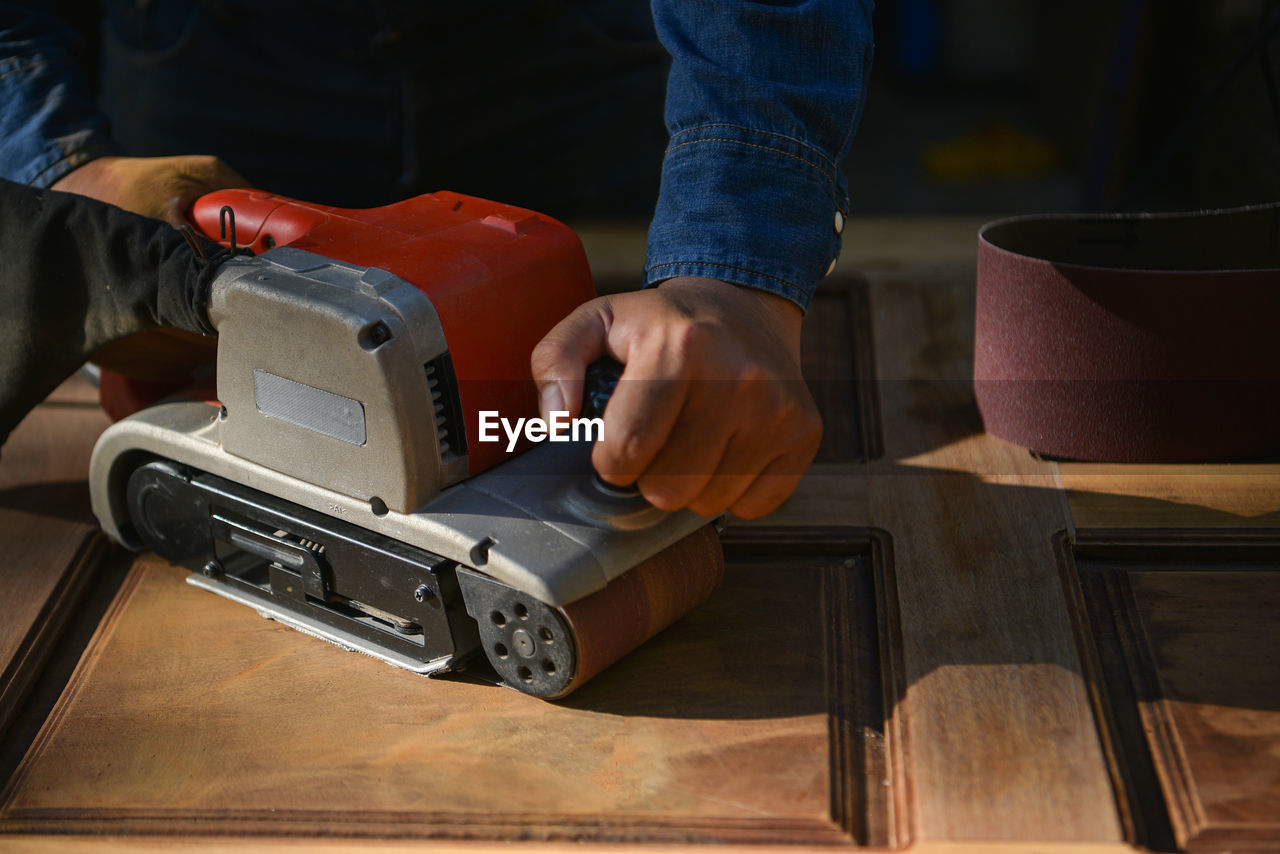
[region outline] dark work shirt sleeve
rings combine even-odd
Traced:
[[[660,194],[649,236],[646,285],[679,276],[707,276],[779,294],[807,309],[818,283],[837,258],[849,205],[846,181],[837,167],[847,150],[861,114],[873,53],[871,0],[796,0],[792,2],[747,2],[743,0],[653,0],[656,31],[673,58],[665,109],[670,142],[665,156]]]
[[[0,178],[47,188],[71,170],[103,154],[119,153],[108,134],[108,122],[96,105],[88,83],[75,58],[80,42],[75,31],[54,15],[49,0],[19,0],[15,2],[0,2]]]

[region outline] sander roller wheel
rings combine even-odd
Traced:
[[[561,699],[706,600],[720,582],[724,568],[723,553],[714,527],[707,525],[618,577],[596,593],[562,607],[547,605],[518,590],[461,567],[459,581],[469,614],[477,621],[484,652],[499,675],[516,690],[546,699]]]

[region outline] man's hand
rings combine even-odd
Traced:
[[[91,161],[67,174],[53,185],[52,189],[86,196],[110,203],[131,212],[166,221],[176,227],[188,222],[187,215],[197,198],[216,189],[250,186],[244,178],[216,157],[203,154],[152,158],[102,157]],[[111,343],[92,354],[94,361],[101,366],[135,379],[170,383],[184,381],[197,369],[213,362],[216,346],[211,339],[174,329],[160,329],[141,333]]]
[[[218,189],[249,186],[248,181],[216,157],[205,155],[142,158],[122,157],[102,157],[91,161],[67,174],[51,187],[55,190],[76,193],[110,203],[138,214],[165,220],[176,227],[188,221],[186,216],[197,197]]]
[[[625,371],[604,415],[604,438],[594,448],[592,462],[603,479],[618,486],[635,482],[646,499],[663,510],[688,509],[708,517],[728,510],[743,518],[755,518],[773,511],[794,490],[819,447],[822,424],[800,371],[801,309],[779,296],[710,279],[683,278],[668,280],[655,289],[598,298],[579,307],[549,333],[532,353],[532,369],[540,392],[542,417],[557,409],[579,414],[586,365],[607,354],[625,363]]]

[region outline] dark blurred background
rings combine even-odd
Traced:
[[[880,0],[877,9],[877,62],[864,120],[846,164],[854,211],[860,214],[1016,213],[1038,211],[1163,210],[1243,205],[1280,199],[1280,107],[1274,74],[1280,67],[1280,3],[1275,0],[1078,0],[1069,3],[1019,0]]]
[[[855,214],[987,214],[1050,211],[1170,210],[1242,205],[1280,199],[1280,105],[1275,74],[1280,68],[1280,0],[877,0],[876,63],[866,112],[846,165]],[[99,0],[55,0],[60,11],[86,34],[83,62],[91,74],[98,64],[94,37]],[[154,0],[118,0],[150,9]],[[209,0],[212,7],[228,6],[227,0]]]

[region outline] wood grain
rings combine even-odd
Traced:
[[[1193,849],[1264,847],[1276,834],[1268,826],[1243,832],[1239,810],[1257,810],[1258,777],[1240,733],[1269,738],[1271,704],[1231,698],[1233,672],[1278,681],[1259,651],[1276,647],[1269,625],[1244,633],[1260,640],[1250,648],[1223,626],[1254,626],[1270,593],[1236,583],[1220,598],[1214,584],[1230,572],[1265,573],[1256,548],[1280,526],[1280,466],[1126,467],[1043,462],[982,432],[971,390],[974,237],[979,222],[929,220],[853,222],[846,254],[806,321],[806,371],[846,381],[816,396],[828,425],[870,413],[846,382],[875,364],[884,455],[867,464],[841,450],[824,458],[773,518],[730,530],[737,540],[723,593],[558,707],[461,679],[423,680],[298,635],[181,583],[180,573],[142,559],[49,721],[0,801],[0,849],[40,851],[236,847],[250,852],[302,847],[339,851],[427,846],[497,850],[516,838],[535,847],[685,850],[689,842],[814,850],[860,843],[942,852],[1132,851],[1126,839],[1174,847],[1173,824]],[[5,451],[0,470],[14,515],[0,522],[13,538],[31,522],[33,481],[79,481],[88,446],[35,432],[27,459]],[[609,229],[591,261],[628,288],[637,284],[643,232]],[[874,335],[864,335],[848,300],[851,262],[862,272]],[[1124,572],[1080,574],[1099,583],[1083,589],[1072,567],[1106,560],[1123,562]],[[84,521],[83,508],[47,499],[41,518]],[[92,415],[86,388],[72,387],[57,405]],[[1220,564],[1171,578],[1179,555]],[[1146,772],[1130,759],[1135,744],[1146,751]]]
[[[64,406],[81,406],[92,409],[99,408],[98,388],[82,373],[77,373],[62,383],[46,399],[43,403]]]
[[[980,216],[958,217],[911,216],[907,217],[850,217],[846,223],[844,245],[834,273],[880,273],[934,268],[973,267],[976,257],[976,236],[980,228],[993,218]],[[583,244],[600,292],[608,293],[639,288],[645,256],[647,235],[645,222],[618,220],[613,222],[572,223]]]
[[[182,583],[185,574],[149,557],[141,558],[44,728],[2,797],[0,831],[395,837],[682,842],[893,843],[902,825],[892,734],[884,714],[898,702],[880,663],[894,661],[891,576],[868,535],[844,530],[756,531],[728,537],[726,582],[709,602],[558,706],[466,679],[427,680],[296,633]]]
[[[460,851],[466,854],[512,854],[512,843],[459,842],[452,840],[389,840],[372,842],[367,840],[254,838],[192,837],[116,836],[16,835],[5,838],[7,854],[62,854],[66,852],[100,854],[166,854],[170,852],[210,851],[232,851],[238,854],[282,854],[303,851],[324,854],[417,854],[424,851]],[[1122,843],[1026,843],[1002,841],[922,843],[911,847],[912,854],[1133,854],[1134,849]],[[518,850],[537,852],[609,852],[613,854],[684,854],[691,849],[687,846],[646,843],[548,843],[530,840],[522,841]],[[715,845],[715,854],[759,854],[764,850],[771,852],[832,852],[832,846],[798,845],[771,845],[764,849],[760,845],[730,843]]]
[[[1075,644],[1052,538],[1069,523],[1051,464],[1035,461],[1025,451],[983,434],[971,389],[974,274],[971,262],[931,269],[869,275],[885,446],[884,459],[868,465],[868,524],[892,533],[902,614],[907,692],[909,763],[916,837],[925,840],[1005,840],[1118,841],[1121,827]]]
[[[1280,528],[1280,464],[1192,465],[1129,465],[1065,463],[1060,465],[1062,483],[1066,490],[1075,527],[1083,529],[1122,528]]]
[[[823,286],[815,296],[804,324],[802,344],[802,370],[823,420],[824,428],[822,443],[815,459],[816,464],[855,463],[875,458],[881,454],[880,416],[874,381],[873,342],[866,282],[860,278],[842,277]]]
[[[1126,545],[1123,537],[1086,537],[1088,556],[1077,558],[1077,580],[1088,609],[1087,640],[1094,648],[1100,688],[1095,700],[1107,725],[1137,842],[1159,848],[1174,845],[1189,851],[1280,851],[1280,664],[1274,652],[1280,648],[1280,532],[1273,531],[1268,544],[1261,536],[1235,542],[1229,534],[1206,535],[1200,544],[1183,535],[1159,545],[1154,532],[1141,532],[1140,547],[1127,551],[1132,559],[1108,559],[1105,555]]]
[[[84,481],[92,444],[107,422],[95,405],[80,400],[87,384],[77,378],[56,390],[50,401],[36,408],[11,435],[0,455],[0,553],[5,554],[4,571],[0,573],[0,600],[5,603],[6,619],[0,622],[0,735],[4,732],[82,594],[87,580],[105,553],[106,545],[89,510],[87,486]]]

